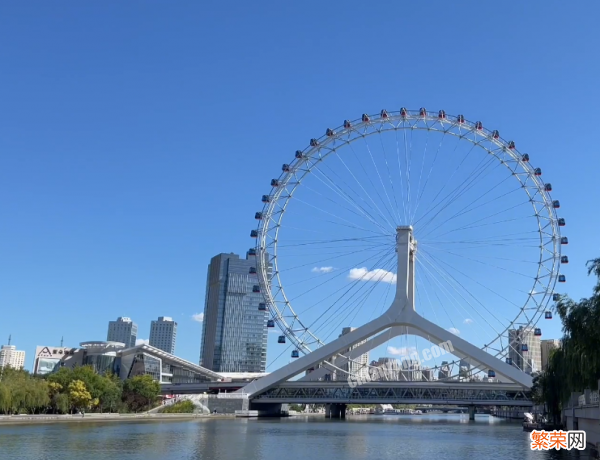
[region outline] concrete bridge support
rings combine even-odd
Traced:
[[[469,421],[474,421],[475,419],[475,406],[473,405],[469,406],[468,407]]]
[[[334,404],[325,404],[325,412],[326,418],[342,419],[346,419],[346,410],[347,406],[344,404],[332,403]]]

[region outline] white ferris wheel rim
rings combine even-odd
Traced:
[[[396,112],[381,111],[379,115],[366,115],[332,130],[328,129],[326,134],[317,139],[311,139],[310,145],[301,151],[297,151],[294,160],[282,167],[282,173],[268,195],[263,196],[264,204],[257,229],[256,258],[259,283],[272,319],[300,353],[307,354],[314,350],[309,346],[315,344],[321,346],[325,343],[306,327],[288,299],[280,275],[277,255],[278,235],[288,204],[305,177],[332,153],[361,139],[382,134],[389,131],[414,130],[428,130],[451,135],[468,142],[484,150],[506,166],[519,181],[527,194],[533,207],[538,225],[536,230],[540,238],[540,254],[533,286],[518,314],[491,343],[507,332],[523,314],[531,300],[536,306],[535,311],[531,316],[525,315],[528,320],[526,327],[535,326],[551,301],[559,274],[561,259],[561,236],[557,213],[545,184],[535,172],[529,161],[523,161],[523,155],[515,147],[513,143],[500,137],[497,131],[488,130],[478,122],[467,121],[462,115],[454,116],[444,114],[443,118],[421,110],[402,109]],[[508,345],[492,356],[503,358],[507,355]],[[487,141],[496,147],[493,151],[483,145],[481,141]],[[510,165],[518,166],[524,171],[515,175],[515,170],[511,170]],[[299,335],[300,330],[304,337],[313,337],[310,343]],[[311,160],[313,166],[303,169]],[[548,279],[544,286],[540,279]],[[488,351],[485,344],[482,349]],[[531,183],[525,184],[528,179]]]

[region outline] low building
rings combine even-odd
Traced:
[[[224,380],[222,375],[209,370],[152,346],[145,344],[127,348],[124,343],[103,341],[89,341],[81,343],[79,349],[60,347],[37,347],[34,374],[43,375],[58,371],[62,367],[73,367],[91,364],[100,375],[109,372],[119,376],[122,380],[141,375],[151,375],[154,380],[164,384],[195,383]]]
[[[0,349],[0,369],[6,367],[10,367],[16,369],[21,369],[24,367],[25,359],[25,351],[17,350],[15,345],[3,345]]]
[[[119,377],[124,380],[139,375],[151,375],[154,380],[164,384],[193,383],[197,383],[222,380],[224,378],[219,374],[159,349],[146,344],[142,344],[137,346],[119,351],[120,363]]]
[[[72,368],[83,365],[84,354],[84,350],[75,348],[47,346],[38,346],[36,349],[33,370],[33,374],[38,375],[44,375],[58,371],[62,367],[70,367]]]
[[[98,374],[112,373],[118,375],[120,374],[120,359],[119,352],[127,348],[125,343],[112,341],[90,341],[80,343],[80,347],[84,350],[83,365],[91,365]]]

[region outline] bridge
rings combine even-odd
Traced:
[[[395,297],[390,307],[381,316],[267,375],[250,382],[212,382],[193,384],[163,385],[163,394],[190,394],[235,392],[220,400],[227,399],[230,404],[236,397],[239,401],[239,410],[246,411],[262,409],[273,414],[281,410],[282,404],[325,404],[328,416],[344,418],[347,404],[421,404],[466,406],[472,419],[477,406],[500,406],[533,407],[529,390],[532,384],[531,376],[491,355],[419,315],[415,310],[415,272],[416,242],[413,237],[413,229],[409,226],[397,227],[396,244],[398,267]],[[323,365],[332,368],[343,376],[345,371],[337,366],[361,354],[373,349],[392,336],[415,335],[426,339],[432,343],[453,343],[452,354],[460,358],[468,358],[478,369],[494,371],[501,382],[415,381],[376,381],[362,380],[346,373],[347,379],[331,381],[311,381]],[[317,371],[296,381],[290,380],[311,368]],[[262,273],[262,284],[269,286],[266,274]],[[214,402],[217,398],[206,398]]]

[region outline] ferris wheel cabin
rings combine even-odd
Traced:
[[[291,353],[291,358],[299,358],[299,354],[298,350],[293,350]]]
[[[286,342],[286,337],[283,335],[278,337],[278,343],[281,344],[285,344]]]
[[[546,311],[545,314],[545,319],[551,319],[553,318],[552,313],[551,311]]]
[[[275,327],[274,320],[271,319],[267,321],[267,327],[269,328],[273,328]]]

